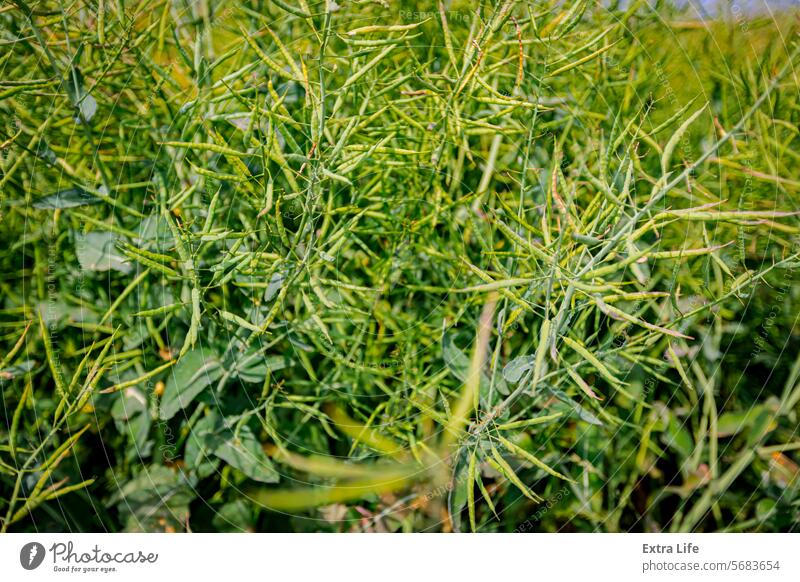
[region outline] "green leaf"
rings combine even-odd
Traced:
[[[86,270],[101,271],[115,270],[126,274],[132,272],[132,266],[126,258],[117,253],[115,245],[116,238],[112,233],[104,231],[97,231],[84,234],[79,233],[75,235],[75,251],[81,267]]]
[[[503,377],[507,382],[514,383],[519,382],[523,375],[535,365],[535,356],[528,355],[524,356],[518,357],[510,361],[503,369]]]
[[[602,421],[595,415],[582,406],[563,392],[559,390],[550,390],[551,393],[573,410],[579,419],[592,425],[601,426],[603,425]]]
[[[772,499],[767,498],[757,501],[755,512],[756,516],[759,521],[763,521],[769,518],[774,512],[776,508],[776,502]]]
[[[116,502],[120,515],[125,519],[126,531],[137,532],[153,532],[164,531],[168,527],[181,531],[189,515],[189,504],[196,494],[193,481],[187,479],[185,475],[161,465],[152,465],[146,467],[132,479],[123,485],[112,499]]]
[[[168,225],[162,216],[158,214],[153,214],[144,218],[135,229],[139,239],[138,244],[148,249],[154,249],[158,251],[167,250],[173,246],[173,237]]]
[[[219,359],[210,351],[200,348],[187,352],[173,369],[166,386],[159,408],[159,416],[163,421],[171,418],[178,412],[190,404],[206,387],[220,379],[224,375],[224,370]]]
[[[240,532],[251,530],[254,526],[254,513],[252,504],[242,499],[237,500],[227,503],[214,513],[212,521],[214,531],[221,532]]]
[[[771,429],[771,425],[773,421],[774,415],[765,407],[761,407],[761,409],[754,417],[747,438],[747,446],[748,448],[756,446]]]
[[[15,365],[4,368],[0,368],[0,379],[11,379],[22,376],[35,368],[35,362],[32,360],[25,360]]]
[[[457,532],[461,530],[462,521],[461,516],[464,508],[468,502],[468,464],[465,452],[462,450],[459,454],[451,477],[451,481],[448,485],[447,506],[454,529]]]
[[[97,110],[97,101],[86,91],[83,80],[83,76],[77,67],[73,67],[65,82],[67,92],[73,105],[78,109],[79,113],[78,121],[83,122],[90,122]]]
[[[266,455],[262,447],[253,434],[249,427],[245,425],[239,429],[238,433],[230,432],[230,436],[215,448],[214,454],[252,479],[266,483],[274,483],[279,481],[279,475],[272,463]]]
[[[442,338],[442,348],[443,358],[447,366],[456,378],[463,382],[467,381],[469,375],[470,363],[470,359],[454,342],[451,335],[445,334]],[[490,378],[485,374],[481,372],[480,387],[480,394],[482,399],[485,399],[488,395],[490,383]],[[505,395],[509,394],[510,390],[507,384],[503,378],[499,376],[495,378],[495,387],[500,394]]]
[[[762,410],[762,406],[757,406],[742,412],[726,412],[719,416],[717,426],[717,433],[719,437],[726,437],[733,436],[741,432],[746,428],[750,426],[757,415]]]
[[[264,356],[259,348],[251,351],[234,363],[235,369],[234,375],[244,382],[253,383],[258,383],[263,382],[268,372],[274,372],[288,367],[292,364],[288,357],[279,355],[268,356]]]
[[[43,197],[33,202],[32,207],[39,209],[59,209],[68,208],[101,203],[100,199],[79,188],[72,188],[68,189],[62,190]]]
[[[684,426],[682,421],[670,412],[670,419],[661,438],[664,444],[674,450],[683,459],[689,458],[694,449],[694,443],[690,433]]]
[[[128,438],[131,446],[126,447],[125,458],[132,463],[140,462],[141,457],[147,454],[152,450],[154,443],[149,438],[150,427],[152,422],[148,409],[148,401],[146,396],[138,387],[130,387],[120,391],[111,408],[111,414],[118,432]]]
[[[212,410],[198,421],[193,427],[187,439],[184,454],[184,460],[188,469],[195,472],[200,479],[204,478],[212,474],[217,468],[219,461],[211,457],[214,448],[218,443],[215,438],[215,432],[221,427],[219,415]]]

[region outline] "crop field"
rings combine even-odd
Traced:
[[[11,532],[788,532],[800,530],[800,112],[800,13],[784,3],[733,3],[711,11],[660,0],[507,0],[489,1],[301,0],[10,0],[0,5],[0,531]]]

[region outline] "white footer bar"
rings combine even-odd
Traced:
[[[613,580],[758,581],[800,581],[800,536],[793,534],[483,534],[472,535],[398,534],[8,534],[0,537],[0,580],[97,580],[141,582],[151,580],[212,580],[226,582],[250,580],[323,580],[327,582],[392,581],[415,582],[464,579],[494,581],[521,576],[523,580]]]

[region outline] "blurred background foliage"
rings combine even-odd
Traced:
[[[800,357],[798,353],[798,147],[797,15],[730,8],[704,19],[669,2],[423,2],[279,1],[15,2],[0,7],[0,238],[0,517],[3,531],[789,531],[798,528]]]

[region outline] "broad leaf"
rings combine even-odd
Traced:
[[[101,231],[75,235],[75,249],[78,260],[84,270],[101,271],[115,270],[126,274],[131,272],[132,266],[127,259],[118,253],[115,246],[115,238],[112,233]]]
[[[470,364],[470,359],[453,341],[451,335],[445,334],[442,338],[442,354],[446,364],[455,377],[466,383],[469,374]],[[481,373],[480,394],[484,401],[488,396],[490,384],[490,379],[485,373]],[[495,387],[496,391],[503,395],[509,394],[509,388],[503,377],[495,376]]]
[[[59,209],[76,207],[84,205],[99,204],[101,200],[80,188],[68,188],[40,198],[33,202],[33,207],[39,209]]]
[[[503,377],[507,382],[516,383],[520,381],[520,380],[526,372],[534,367],[535,363],[535,356],[530,355],[518,357],[510,361],[503,369]]]
[[[240,428],[237,433],[229,431],[227,437],[215,449],[214,453],[220,458],[252,479],[266,483],[274,483],[279,481],[279,475],[249,427],[245,425]]]
[[[189,515],[189,505],[195,495],[194,482],[186,478],[185,474],[170,469],[161,465],[152,465],[145,468],[136,476],[122,485],[114,499],[117,503],[117,508],[126,525],[126,531],[141,532],[176,531],[183,528]]]
[[[198,477],[203,478],[212,474],[217,468],[219,461],[212,457],[214,448],[218,443],[214,433],[221,427],[220,419],[216,412],[212,410],[198,421],[193,427],[187,439],[184,454],[184,459],[187,469],[196,473]]]
[[[73,67],[65,82],[66,89],[70,99],[79,112],[79,116],[77,121],[88,123],[94,116],[97,110],[97,102],[94,97],[86,91],[85,86],[81,72],[77,67]]]
[[[173,369],[166,386],[159,408],[159,416],[163,421],[171,418],[178,412],[190,404],[206,387],[220,379],[224,373],[224,369],[216,355],[206,349],[198,348],[185,354]]]
[[[238,361],[234,362],[235,370],[235,376],[244,382],[253,383],[258,383],[263,382],[268,372],[274,372],[285,368],[290,365],[290,361],[288,357],[276,355],[270,356],[264,356],[259,349],[242,356]]]

